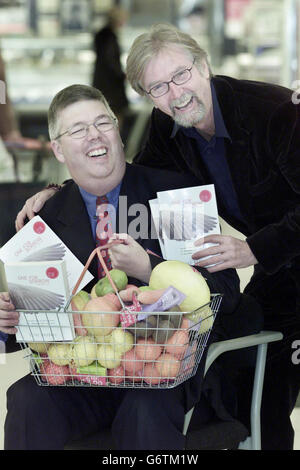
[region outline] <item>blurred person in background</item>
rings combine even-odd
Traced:
[[[8,94],[5,70],[5,66],[0,49],[0,77],[1,85],[0,108],[0,182],[11,182],[16,180],[15,166],[12,155],[8,151],[4,142],[11,144],[21,143],[22,137],[18,127],[18,124],[12,104]]]
[[[22,139],[21,134],[19,130],[17,121],[13,107],[7,91],[7,86],[5,70],[5,65],[0,50],[0,79],[5,85],[5,102],[0,100],[1,104],[0,111],[0,134],[1,138],[5,141],[18,141]]]
[[[121,54],[117,33],[127,22],[128,14],[126,10],[116,5],[108,11],[106,25],[96,33],[94,39],[94,44],[96,56],[92,84],[96,88],[102,91],[106,98],[111,108],[118,119],[120,132],[122,129],[123,123],[128,107],[128,100],[126,94],[126,86],[125,88],[126,77],[122,67],[120,56]]]

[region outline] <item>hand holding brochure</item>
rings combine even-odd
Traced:
[[[16,309],[20,311],[20,316],[17,335],[16,336],[17,341],[22,342],[66,341],[74,339],[75,334],[71,315],[63,310],[69,298],[70,294],[66,273],[65,260],[60,261],[50,261],[7,263],[4,266],[8,290],[12,302]]]
[[[8,291],[16,308],[21,312],[16,340],[21,342],[44,341],[65,341],[72,340],[75,336],[72,314],[63,311],[70,298],[71,293],[85,267],[43,220],[40,216],[35,216],[0,249],[0,275],[1,291]],[[92,274],[87,270],[78,288],[80,290],[93,279]]]
[[[84,266],[54,232],[43,220],[40,216],[35,216],[0,249],[0,258],[4,263],[21,262],[46,261],[55,260],[65,260],[69,286],[71,292],[75,285],[84,267]],[[93,279],[92,274],[87,270],[78,290],[80,290]]]
[[[168,260],[179,260],[192,265],[196,262],[192,258],[192,254],[213,245],[214,244],[206,243],[199,247],[194,246],[195,241],[209,234],[220,234],[220,228],[216,200],[214,185],[205,185],[196,187],[184,188],[160,192],[157,193],[157,199],[149,201],[153,218],[163,257]]]

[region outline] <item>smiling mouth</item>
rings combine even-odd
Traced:
[[[103,147],[101,147],[101,148],[93,150],[87,153],[87,156],[92,158],[103,157],[107,155],[107,149]]]
[[[173,105],[173,109],[181,111],[182,110],[184,110],[189,107],[189,106],[192,102],[193,101],[193,97],[189,98],[186,102],[186,100],[182,103],[178,104],[174,106]]]

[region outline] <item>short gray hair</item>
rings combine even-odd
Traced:
[[[61,111],[70,105],[80,101],[91,100],[96,100],[104,104],[110,116],[116,119],[116,118],[108,103],[106,99],[101,91],[91,86],[79,84],[74,84],[63,89],[56,94],[53,99],[50,105],[48,112],[48,125],[50,140],[54,140],[59,132],[57,127],[58,123],[58,116]]]
[[[201,48],[197,42],[189,35],[183,32],[171,24],[155,24],[150,28],[149,32],[143,33],[135,39],[132,45],[127,58],[126,71],[127,78],[133,89],[141,95],[146,95],[141,85],[145,68],[148,62],[162,50],[172,45],[176,45],[182,47],[186,52],[190,53],[195,60],[195,63],[201,72],[201,64],[205,61],[208,67],[211,78],[212,74],[209,63],[207,52]]]

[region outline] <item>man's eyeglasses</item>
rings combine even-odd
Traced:
[[[166,82],[162,82],[158,84],[153,86],[149,91],[144,90],[148,95],[149,93],[152,97],[157,98],[162,96],[166,94],[169,90],[169,85],[172,81],[175,85],[181,85],[189,81],[192,75],[191,72],[195,62],[195,57],[191,66],[191,67],[185,69],[175,74],[170,80]]]
[[[94,126],[97,131],[103,132],[107,132],[113,129],[116,125],[117,119],[109,116],[102,117],[98,118],[92,123],[89,124],[85,123],[80,123],[73,126],[67,130],[56,137],[55,140],[56,140],[66,134],[72,138],[77,139],[81,139],[87,136],[89,131],[90,126]]]

